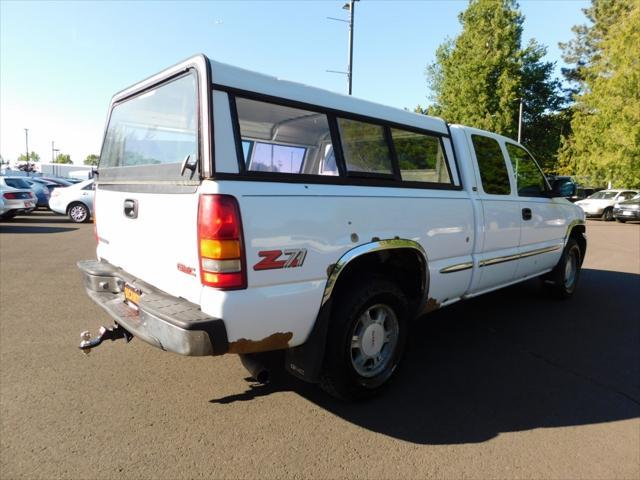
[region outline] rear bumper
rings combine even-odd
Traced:
[[[229,350],[226,328],[222,319],[212,318],[203,313],[198,306],[181,298],[174,297],[138,280],[122,270],[108,263],[94,260],[85,260],[77,264],[83,274],[85,288],[90,298],[107,312],[117,323],[134,336],[160,349],[188,356],[221,355]],[[126,283],[142,291],[137,311],[125,302],[123,290]]]
[[[617,218],[625,220],[639,220],[640,218],[640,210],[632,210],[614,209],[613,214],[614,212],[614,217]]]

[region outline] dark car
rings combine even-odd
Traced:
[[[614,207],[613,214],[616,220],[617,221],[623,223],[627,221],[636,221],[640,220],[640,194],[630,199],[617,203]]]

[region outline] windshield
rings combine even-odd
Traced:
[[[29,182],[25,180],[16,178],[6,178],[5,181],[6,185],[12,188],[21,189],[31,189],[31,186]]]
[[[618,192],[612,191],[600,191],[590,196],[589,199],[612,199],[616,196]]]

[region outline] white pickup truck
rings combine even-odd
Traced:
[[[286,370],[344,399],[370,396],[388,383],[401,359],[411,321],[426,312],[539,275],[558,298],[574,294],[586,248],[584,212],[563,198],[562,186],[551,187],[533,158],[520,144],[502,136],[255,73],[213,61],[201,55],[186,60],[113,96],[101,153],[94,209],[97,260],[79,261],[88,295],[116,321],[114,327],[102,328],[96,337],[84,331],[80,348],[87,351],[108,339],[136,337],[167,351],[195,356],[238,354],[257,379],[266,380],[260,353],[283,350]]]

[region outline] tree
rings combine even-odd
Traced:
[[[29,153],[29,162],[37,162],[40,160],[40,156],[36,152],[32,151],[30,152]],[[25,154],[22,154],[18,157],[17,162],[27,162],[27,158]]]
[[[592,0],[592,7],[584,11],[594,25],[574,29],[578,38],[564,47],[572,56],[579,46],[582,53],[570,71],[577,85],[571,125],[572,135],[564,138],[560,154],[561,172],[584,177],[594,185],[605,185],[609,182],[618,187],[640,187],[640,62],[634,45],[640,45],[640,4],[631,0]]]
[[[97,166],[99,161],[99,156],[94,154],[91,154],[86,157],[84,161],[84,165],[88,165]]]
[[[522,27],[524,18],[518,9],[515,0],[471,0],[468,7],[459,17],[463,30],[458,37],[446,41],[437,49],[435,62],[428,66],[426,72],[434,103],[425,112],[444,117],[447,121],[464,124],[499,133],[513,138],[517,137],[519,101],[523,98],[523,144],[529,147],[545,166],[553,167],[564,116],[558,116],[555,112],[562,107],[563,100],[560,94],[560,83],[552,78],[554,63],[542,61],[547,49],[532,39],[524,49],[521,45]]]
[[[56,156],[56,157],[53,163],[64,164],[71,164],[73,163],[70,157],[70,155],[61,153]]]

